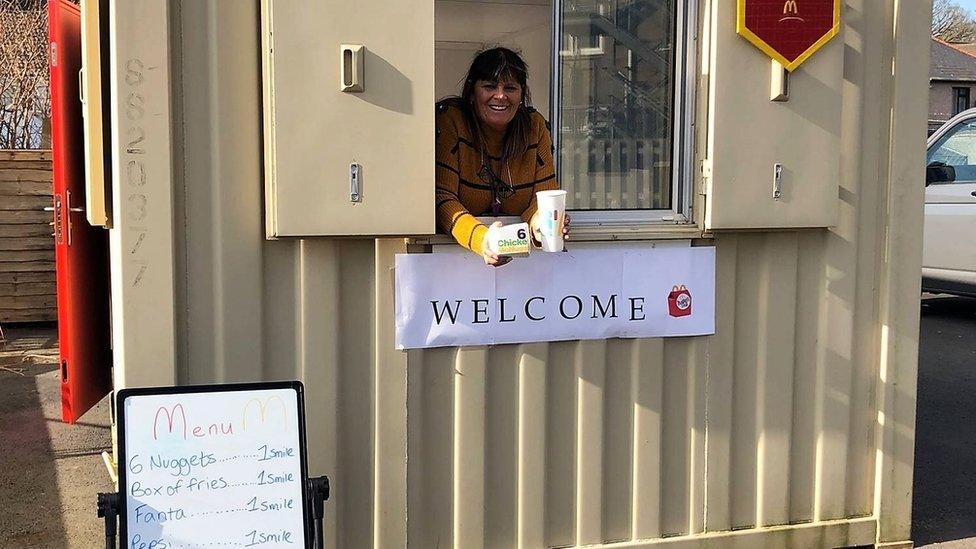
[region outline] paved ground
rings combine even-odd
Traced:
[[[31,329],[7,330],[9,344],[0,347],[0,508],[0,548],[103,547],[102,525],[95,515],[94,498],[99,491],[111,491],[112,485],[99,454],[111,446],[107,398],[72,427],[61,423],[56,339],[53,325]],[[922,304],[914,498],[913,505],[913,538],[918,546],[942,549],[976,548],[976,299],[926,296]]]
[[[976,299],[949,297],[924,297],[922,305],[918,386],[913,514],[913,538],[917,546],[928,545],[942,549],[976,548]]]
[[[60,382],[58,373],[56,329],[51,325],[25,329],[5,328],[8,344],[0,344],[0,509],[0,548],[85,548],[104,547],[103,527],[95,512],[95,500],[97,492],[113,490],[113,485],[102,463],[101,452],[111,447],[108,401],[104,400],[71,427],[60,422]]]

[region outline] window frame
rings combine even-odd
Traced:
[[[675,225],[696,225],[693,208],[695,179],[695,149],[697,80],[696,76],[698,45],[698,2],[691,0],[675,0],[674,84],[672,134],[671,209],[628,209],[570,210],[575,228],[603,227],[645,231]],[[552,0],[550,91],[550,107],[549,118],[551,122],[553,147],[558,151],[560,144],[561,66],[560,62],[562,11],[565,0]],[[555,154],[554,159],[556,173],[560,174],[561,155]]]
[[[945,124],[945,126],[930,137],[926,149],[926,157],[925,162],[927,166],[932,163],[931,156],[944,146],[951,139],[966,126],[976,130],[976,116],[968,115],[957,120],[951,120]],[[953,185],[960,184],[971,185],[976,183],[976,179],[955,179],[951,181],[934,182],[927,185],[927,187],[943,185]],[[961,165],[946,164],[949,166],[956,167]],[[970,166],[969,163],[964,166]]]

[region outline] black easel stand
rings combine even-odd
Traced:
[[[308,495],[312,512],[314,541],[312,546],[316,549],[324,549],[325,545],[324,536],[324,503],[329,497],[330,487],[327,475],[326,476],[314,477],[308,479]]]
[[[99,493],[97,497],[97,511],[98,517],[104,518],[105,524],[105,529],[106,549],[115,549],[118,523],[117,519],[119,514],[121,501],[120,494],[116,493]]]

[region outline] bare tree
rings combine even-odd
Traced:
[[[0,0],[0,149],[24,149],[42,147],[42,134],[46,120],[50,115],[47,0]]]
[[[953,0],[934,0],[933,7],[931,30],[932,36],[936,37],[951,43],[970,43],[976,41],[976,20],[970,12],[963,8]]]

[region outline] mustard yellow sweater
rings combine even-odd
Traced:
[[[458,243],[478,254],[482,253],[487,226],[477,220],[475,216],[492,215],[493,188],[477,175],[482,166],[482,155],[459,107],[440,104],[436,110],[436,205],[437,223],[440,230],[453,236]],[[501,199],[499,215],[518,215],[527,223],[537,209],[535,191],[559,189],[555,177],[550,133],[542,115],[533,110],[531,114],[531,126],[529,148],[521,157],[509,159],[506,164],[501,161],[501,136],[486,136],[486,159],[496,176],[515,188],[514,195]]]

